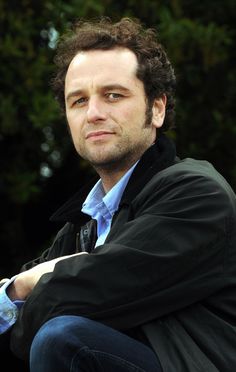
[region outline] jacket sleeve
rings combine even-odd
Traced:
[[[75,245],[75,232],[74,225],[69,223],[66,223],[58,232],[50,248],[47,249],[37,258],[24,264],[21,268],[20,272],[27,270],[28,270],[39,264],[53,259],[64,255],[73,254],[75,253],[74,249]],[[67,241],[66,247],[63,241]]]
[[[57,263],[53,272],[43,275],[20,312],[19,317],[12,331],[12,349],[20,358],[27,358],[33,337],[42,324],[52,317],[64,314],[76,314],[98,320],[117,329],[126,330],[173,312],[199,301],[219,290],[225,285],[222,277],[226,275],[230,276],[230,262],[235,259],[232,243],[233,231],[235,237],[235,197],[233,193],[213,178],[196,174],[178,173],[160,178],[158,182],[152,180],[134,200],[131,207],[125,205],[121,208],[104,245],[97,248],[90,254],[66,259]]]

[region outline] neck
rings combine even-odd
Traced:
[[[134,164],[136,162],[133,162],[133,163],[126,167],[117,169],[114,166],[114,164],[109,170],[108,168],[104,169],[104,167],[102,168],[98,168],[96,167],[95,169],[99,176],[100,176],[105,193],[109,192],[113,187],[125,174]]]
[[[104,191],[107,193],[123,176],[141,157],[143,154],[147,149],[148,148],[142,149],[144,150],[126,157],[127,158],[120,159],[113,162],[110,162],[106,164],[98,165],[93,164],[93,166],[95,170],[100,177],[103,185]]]
[[[105,193],[109,192],[113,187],[123,176],[128,170],[129,169],[122,171],[108,172],[110,173],[105,172],[97,171],[101,179],[102,183]]]

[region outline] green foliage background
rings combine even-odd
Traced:
[[[182,157],[188,156],[211,161],[236,190],[236,144],[235,103],[236,91],[235,56],[235,38],[236,4],[235,0],[210,0],[202,2],[195,0],[70,0],[66,1],[32,0],[0,0],[0,77],[1,81],[0,98],[0,196],[1,200],[0,241],[1,251],[0,276],[13,275],[20,267],[22,263],[36,256],[49,245],[59,226],[48,222],[49,217],[58,206],[91,177],[91,170],[75,153],[68,134],[64,118],[60,114],[51,92],[49,84],[53,71],[53,59],[56,42],[61,33],[77,18],[89,18],[105,15],[117,20],[122,16],[130,16],[140,18],[145,25],[157,28],[161,42],[163,43],[175,68],[178,80],[177,99],[176,130],[170,134],[176,141],[178,153]]]

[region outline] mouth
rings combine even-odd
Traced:
[[[94,131],[90,132],[86,135],[86,139],[92,139],[96,140],[100,139],[104,139],[112,135],[114,135],[114,132],[108,131],[100,130],[98,131]]]

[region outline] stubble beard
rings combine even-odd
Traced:
[[[97,150],[94,150],[93,153],[89,151],[80,151],[77,149],[78,154],[85,160],[88,161],[98,174],[104,171],[106,172],[115,172],[119,170],[124,170],[128,169],[137,161],[138,161],[143,154],[151,144],[143,142],[133,143],[128,136],[122,138],[122,143],[115,144],[113,148],[109,149],[109,150],[106,156],[104,156],[107,150],[105,152],[105,146]],[[145,119],[143,124],[143,128],[148,130],[151,124],[152,118],[152,107],[151,103],[147,101],[147,106],[145,115]]]
[[[114,171],[116,169],[122,170],[131,167],[143,154],[151,144],[140,143],[138,148],[137,144],[133,145],[128,136],[127,135],[126,141],[121,144],[117,143],[116,150],[117,156],[114,156],[114,151],[110,157],[103,161],[92,161],[87,159],[94,168],[98,173],[102,170],[110,171]],[[143,128],[149,130],[152,120],[153,113],[152,110],[153,102],[147,99],[145,118],[143,125]],[[118,167],[114,168],[115,164]]]
[[[135,158],[135,149],[128,136],[122,138],[122,143],[119,142],[112,146],[108,149],[106,149],[106,145],[97,150],[94,150],[94,154],[88,153],[81,156],[88,161],[95,170],[99,173],[103,171],[109,172],[124,169],[126,169],[129,164],[132,163]]]

